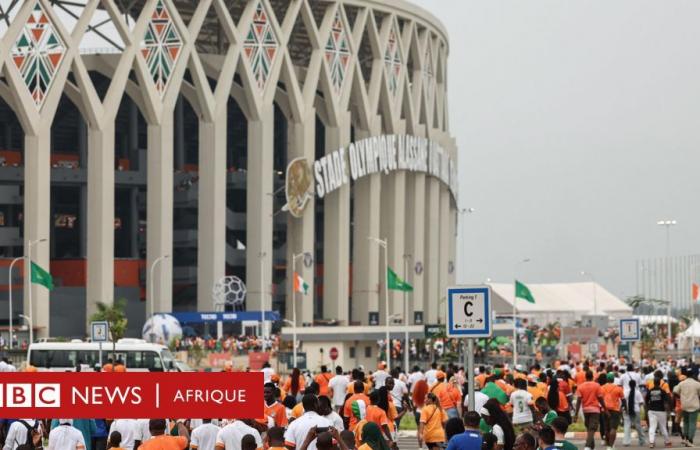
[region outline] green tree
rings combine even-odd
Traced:
[[[116,343],[119,339],[123,338],[126,332],[128,321],[126,317],[125,310],[127,302],[126,298],[120,298],[113,303],[115,304],[108,304],[101,302],[97,302],[97,312],[91,316],[91,321],[106,321],[108,325],[110,336],[113,346],[112,358],[116,360]]]

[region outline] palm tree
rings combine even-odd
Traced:
[[[667,300],[651,298],[647,298],[643,296],[637,295],[636,296],[628,297],[625,302],[630,306],[636,311],[639,308],[646,305],[653,306],[665,306],[669,303]]]
[[[128,321],[125,314],[125,310],[127,301],[124,297],[115,301],[114,304],[109,304],[101,302],[97,302],[97,312],[91,316],[91,321],[106,321],[108,325],[109,331],[113,346],[112,358],[116,360],[116,343],[119,339],[123,338],[126,332]]]

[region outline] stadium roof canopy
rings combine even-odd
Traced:
[[[534,304],[518,298],[516,308],[519,315],[529,316],[565,314],[579,316],[589,314],[604,314],[615,317],[631,316],[633,308],[598,284],[593,282],[579,282],[575,283],[527,284],[535,300]],[[514,296],[514,283],[490,283],[494,300],[494,308],[497,314],[512,315]]]

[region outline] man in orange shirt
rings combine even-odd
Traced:
[[[392,439],[390,427],[390,422],[385,411],[377,405],[380,399],[379,391],[376,390],[371,392],[369,396],[370,404],[366,409],[366,415],[365,419],[369,422],[374,422],[383,432],[391,448]]]
[[[457,408],[461,403],[461,398],[456,400],[451,393],[449,385],[445,383],[446,375],[444,371],[438,371],[436,375],[437,381],[430,388],[429,393],[433,393],[438,399],[442,408],[447,414],[448,418],[459,417],[459,412]]]
[[[363,393],[364,389],[364,385],[362,381],[356,380],[354,383],[354,392],[360,392],[354,394],[345,401],[343,408],[343,417],[350,417],[349,424],[349,429],[353,431],[359,420],[353,413],[352,408],[353,401],[360,400],[364,401],[365,406],[370,404],[369,397]]]
[[[265,415],[272,418],[276,427],[286,427],[288,423],[285,406],[278,401],[277,394],[277,387],[272,383],[266,383],[264,386],[264,398],[265,402],[264,411]]]
[[[330,379],[332,378],[332,374],[328,370],[326,365],[321,366],[321,372],[313,379],[319,386],[319,395],[324,396],[328,396],[329,392],[329,387],[328,387]]]
[[[576,394],[578,400],[576,405],[575,420],[577,421],[582,406],[584,415],[587,435],[585,448],[594,449],[594,436],[599,426],[601,412],[606,412],[603,392],[600,385],[593,381],[593,374],[589,369],[585,373],[585,382],[579,385]]]
[[[139,445],[138,450],[183,450],[187,448],[189,441],[189,433],[183,423],[179,421],[177,422],[178,436],[170,436],[165,434],[166,426],[166,421],[163,419],[151,419],[149,423],[149,428],[152,438]]]
[[[606,423],[605,429],[607,433],[606,442],[608,447],[613,448],[616,438],[616,433],[621,420],[621,402],[624,398],[623,388],[615,383],[615,375],[612,371],[606,374],[607,383],[601,386],[604,399],[605,407],[608,413],[605,417]]]
[[[487,370],[485,366],[480,366],[478,370],[479,370],[479,374],[475,377],[475,381],[479,384],[481,390],[482,389],[483,389],[486,383],[486,379],[488,378],[490,374],[488,370]]]

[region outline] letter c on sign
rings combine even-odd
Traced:
[[[469,301],[467,301],[464,306],[464,312],[467,317],[471,317],[473,314],[472,310],[471,312],[469,308],[473,306],[473,302]]]

